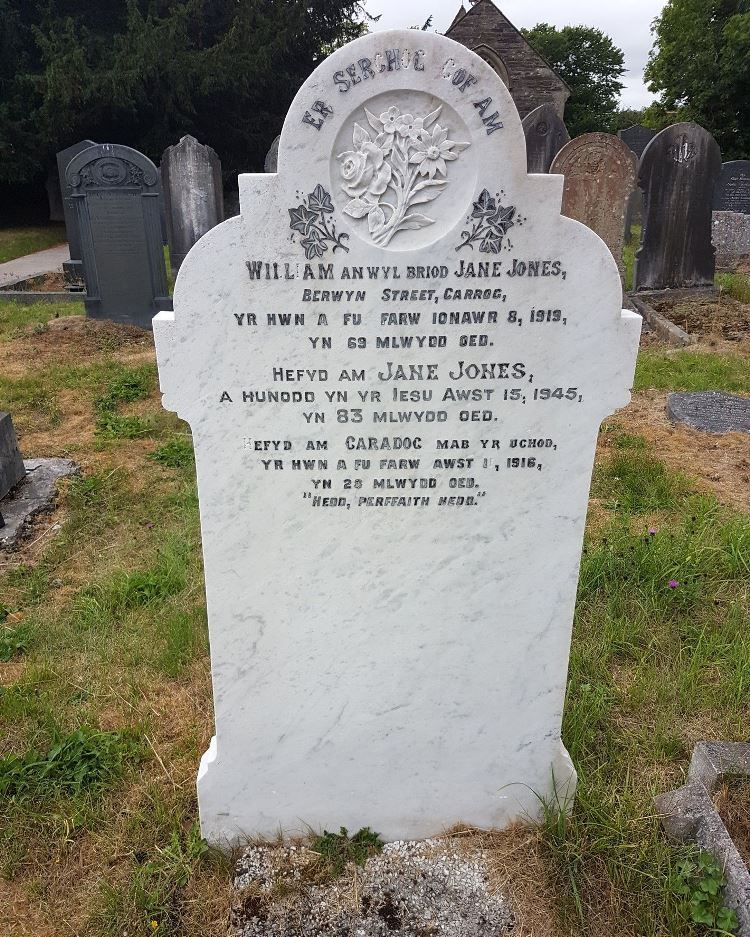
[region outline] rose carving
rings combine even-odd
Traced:
[[[422,118],[401,111],[394,105],[378,116],[363,108],[373,133],[358,123],[354,124],[352,142],[353,148],[339,154],[342,188],[349,200],[342,210],[355,219],[367,219],[369,235],[376,246],[386,246],[397,231],[414,230],[433,224],[434,220],[419,212],[409,211],[414,205],[427,203],[438,197],[447,183],[447,164],[458,159],[460,152],[471,144],[449,139],[449,131],[437,123],[442,106]]]

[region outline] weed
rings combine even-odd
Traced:
[[[723,390],[750,393],[750,360],[747,356],[710,354],[690,351],[664,352],[645,349],[639,353],[636,370],[634,390],[651,389],[685,391]]]
[[[645,438],[637,434],[621,433],[616,434],[613,441],[616,449],[630,449],[645,450],[647,447],[647,442]]]
[[[716,276],[716,284],[720,287],[722,291],[736,300],[743,303],[750,304],[750,277],[736,273],[718,273]]]
[[[632,445],[640,437],[628,437],[626,446],[618,446],[619,451],[614,454],[611,459],[598,469],[593,486],[595,495],[606,500],[607,508],[624,512],[641,513],[648,511],[673,508],[690,490],[689,482],[684,476],[669,472],[661,462],[642,450],[638,444]]]
[[[319,854],[330,876],[337,877],[343,873],[348,863],[352,862],[362,867],[368,858],[382,851],[384,844],[379,835],[366,826],[350,837],[346,828],[341,826],[339,834],[324,831],[322,835],[312,836],[311,849]]]
[[[194,465],[194,452],[191,438],[186,435],[177,435],[150,454],[149,458],[163,465],[173,468],[182,468]]]
[[[136,416],[125,416],[114,413],[107,412],[98,416],[96,422],[97,433],[102,437],[108,439],[132,439],[148,435],[151,430],[150,423]]]
[[[119,414],[116,409],[122,404],[135,402],[147,398],[154,386],[154,369],[150,366],[125,370],[108,383],[105,392],[95,400],[96,422],[96,430],[99,435],[108,439],[120,438],[131,439],[146,435],[151,431],[151,424],[139,417]]]
[[[723,893],[726,883],[726,879],[720,866],[710,853],[703,851],[694,856],[682,860],[678,865],[670,883],[674,892],[680,899],[680,908],[686,919],[693,923],[708,928],[711,933],[726,934],[733,934],[737,932],[739,924],[736,912],[724,904]]]
[[[32,638],[33,631],[29,623],[25,622],[16,627],[4,627],[0,628],[0,662],[8,662],[15,656],[23,653],[27,651]]]

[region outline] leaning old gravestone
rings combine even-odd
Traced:
[[[277,171],[278,161],[278,155],[280,136],[279,134],[273,141],[265,158],[264,165],[264,172],[269,173],[274,173]]]
[[[712,202],[715,183],[721,169],[721,154],[717,143],[707,131],[693,122],[675,124],[660,132],[646,148],[639,165],[639,185],[644,194],[644,220],[641,246],[636,255],[633,286],[637,290],[658,290],[676,288],[709,287],[713,285],[715,269],[715,253],[711,240]]]
[[[658,132],[642,125],[634,125],[618,132],[618,137],[635,153],[636,157],[640,159],[647,145]]]
[[[216,152],[210,147],[202,145],[193,136],[187,135],[182,137],[178,144],[168,147],[163,153],[160,168],[165,208],[171,268],[174,272],[178,270],[187,253],[200,237],[224,219],[221,165]]]
[[[66,282],[70,287],[83,288],[84,282],[80,233],[72,196],[73,192],[65,177],[67,167],[71,160],[81,152],[96,144],[91,140],[85,139],[58,152],[56,157],[59,186],[62,197],[64,218],[70,256],[70,260],[63,263],[63,269]]]
[[[713,433],[742,432],[750,433],[750,398],[718,392],[670,393],[667,397],[667,416],[673,422],[684,423],[700,431]]]
[[[570,137],[564,123],[551,103],[545,103],[534,110],[524,118],[522,126],[526,138],[527,156],[527,167],[529,173],[548,173],[553,160],[562,147],[569,142]]]
[[[22,456],[19,449],[15,432],[10,414],[6,412],[0,412],[0,500],[6,496],[26,475]]]
[[[86,286],[85,308],[88,317],[132,324],[145,328],[151,328],[151,319],[158,310],[170,307],[161,235],[158,170],[148,158],[134,149],[116,144],[99,144],[86,149],[72,159],[66,170],[66,182],[70,187],[80,233]]]
[[[489,65],[468,49],[444,37],[405,30],[370,34],[338,50],[319,66],[296,95],[282,130],[277,174],[240,175],[241,214],[208,232],[187,256],[176,282],[174,312],[160,313],[153,322],[164,406],[191,423],[196,452],[212,661],[216,734],[201,764],[198,783],[202,833],[217,844],[259,833],[369,824],[387,838],[424,837],[459,821],[491,827],[540,812],[540,797],[571,796],[576,775],[560,739],[573,606],[597,432],[602,418],[628,402],[641,318],[621,309],[621,285],[612,255],[591,231],[561,216],[562,177],[527,177],[524,133],[509,92]]]
[[[615,136],[604,133],[591,133],[581,135],[565,145],[555,157],[550,171],[565,176],[562,205],[562,214],[585,224],[599,235],[613,254],[622,277],[624,273],[622,256],[626,209],[636,181],[636,159],[634,153]]]
[[[717,212],[732,212],[750,214],[750,160],[736,160],[723,163],[720,174],[714,189],[713,210]]]

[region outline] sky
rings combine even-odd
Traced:
[[[650,103],[654,97],[643,84],[643,72],[652,42],[650,27],[653,20],[661,11],[665,0],[627,0],[623,2],[608,0],[568,0],[567,4],[556,0],[494,0],[495,4],[517,28],[530,27],[539,22],[546,22],[559,27],[567,25],[586,25],[595,26],[611,37],[615,44],[623,50],[627,71],[622,80],[625,85],[620,102],[622,108],[639,108]],[[446,31],[460,6],[460,0],[367,0],[367,9],[371,14],[383,13],[380,22],[371,25],[371,29],[397,28],[423,24],[429,15],[433,15],[433,27],[441,33]],[[468,9],[468,0],[463,3]]]

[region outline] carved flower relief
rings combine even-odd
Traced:
[[[357,219],[367,217],[369,232],[374,243],[384,247],[399,230],[418,229],[434,223],[432,219],[418,212],[408,212],[413,205],[427,203],[438,197],[446,183],[447,168],[446,163],[457,159],[460,152],[471,144],[448,139],[449,131],[436,123],[442,106],[422,118],[401,111],[393,105],[378,116],[365,109],[366,118],[376,136],[358,123],[354,124],[352,143],[354,148],[339,154],[342,188],[350,200],[343,209],[346,214]]]

